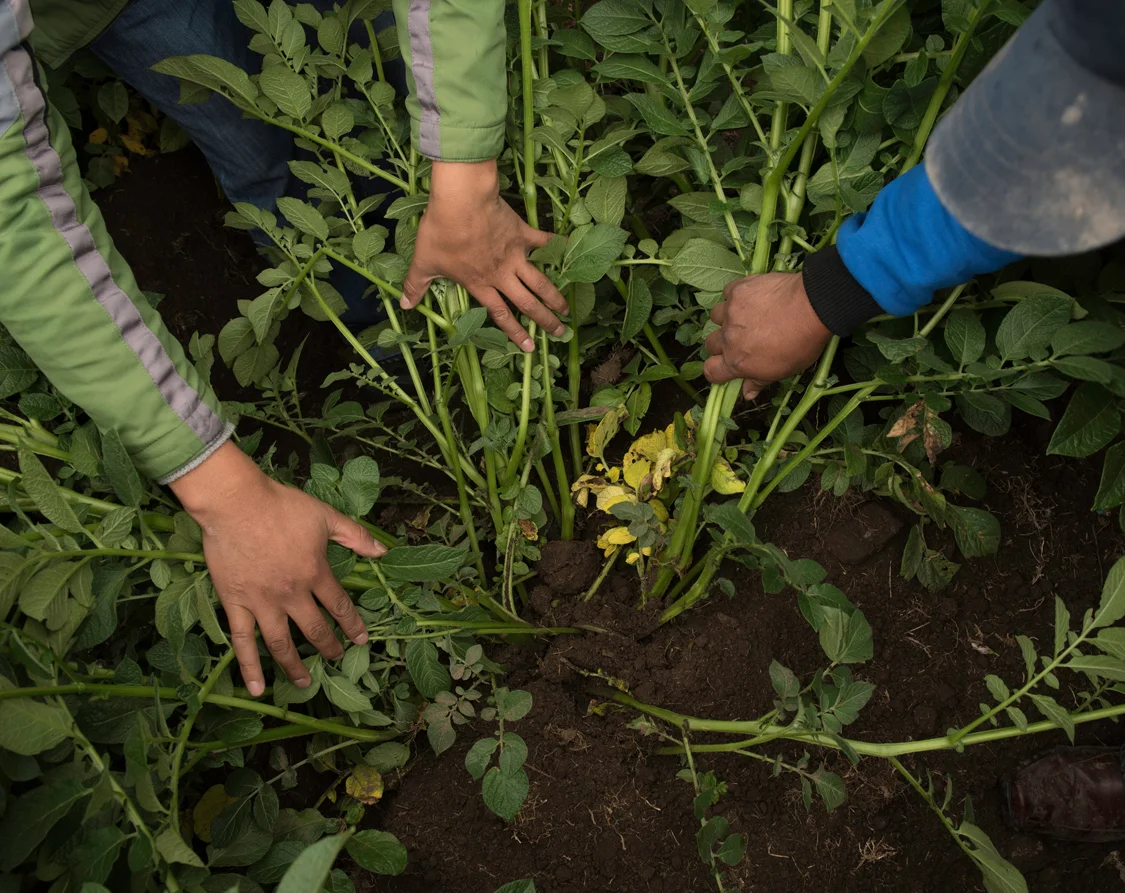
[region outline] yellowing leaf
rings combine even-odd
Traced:
[[[234,802],[237,798],[229,796],[222,784],[216,784],[209,788],[202,796],[193,809],[192,820],[194,834],[206,843],[212,843],[211,830],[211,824],[214,818],[228,805]]]
[[[604,488],[597,494],[597,508],[602,511],[608,513],[613,505],[623,502],[636,502],[635,497],[626,490],[623,486],[617,485],[611,485]]]
[[[590,425],[586,449],[589,456],[596,458],[602,458],[605,448],[617,433],[620,427],[620,422],[628,414],[622,405],[606,413],[596,426]]]
[[[108,133],[106,128],[99,127],[90,134],[88,138],[89,143],[98,145],[106,143],[108,139]]]
[[[149,154],[149,150],[144,145],[141,139],[128,134],[122,134],[120,138],[123,145],[132,153],[140,155],[145,155]]]
[[[602,549],[607,557],[615,551],[617,547],[635,541],[636,538],[630,533],[628,527],[622,526],[607,529],[598,539],[597,546]]]
[[[625,466],[624,477],[626,483],[635,490],[639,490],[642,482],[646,476],[650,474],[652,467],[652,463],[647,459],[641,458]]]
[[[626,453],[623,462],[626,473],[632,464],[639,461],[643,458],[653,462],[659,454],[670,445],[665,432],[657,431],[645,435],[635,440]]]
[[[648,504],[653,510],[658,520],[661,524],[665,524],[668,522],[669,518],[668,510],[659,499],[653,499],[648,502]]]
[[[663,485],[671,476],[673,465],[678,456],[678,451],[673,448],[662,450],[658,456],[654,464],[653,473],[653,481],[652,483],[654,491],[658,492],[662,489]]]
[[[632,551],[627,554],[626,559],[626,563],[630,565],[634,564],[638,561],[640,557],[639,553],[635,551]]]
[[[714,490],[723,495],[731,495],[743,492],[746,486],[745,482],[738,478],[727,459],[719,457],[711,469],[711,484]]]
[[[384,785],[381,774],[373,767],[365,765],[359,765],[353,769],[345,784],[346,793],[365,805],[374,805],[383,797]]]

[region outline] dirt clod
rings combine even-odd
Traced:
[[[542,550],[542,557],[537,568],[540,579],[558,595],[574,595],[584,592],[594,581],[602,565],[602,555],[594,543],[587,540],[577,541],[555,541],[547,543]]]
[[[863,563],[882,549],[902,528],[902,522],[887,509],[876,503],[867,503],[857,510],[854,517],[843,519],[831,528],[825,539],[826,548],[836,559],[845,564],[856,565]]]

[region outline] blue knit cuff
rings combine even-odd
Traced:
[[[975,275],[996,271],[1022,256],[991,245],[966,230],[942,205],[931,185],[923,166],[918,165],[880,190],[869,212],[855,215],[841,225],[837,239],[839,255],[848,271],[886,312],[898,316],[907,315],[931,301],[934,291],[963,283]]]

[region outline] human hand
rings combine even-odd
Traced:
[[[711,320],[722,327],[707,337],[705,345],[710,356],[704,363],[703,372],[713,384],[743,378],[743,394],[748,399],[754,398],[766,386],[805,369],[817,359],[832,336],[810,304],[801,274],[775,272],[734,280],[723,289],[724,300],[711,309]]]
[[[531,250],[546,245],[553,237],[526,224],[500,196],[496,161],[473,163],[434,162],[430,198],[420,224],[412,263],[403,286],[402,308],[410,309],[420,303],[430,283],[436,278],[448,278],[462,285],[485,308],[498,327],[524,351],[533,352],[535,345],[505,299],[553,336],[561,336],[566,328],[551,312],[568,313],[568,303],[548,277],[526,259]]]
[[[325,556],[329,539],[365,557],[378,558],[387,550],[359,524],[308,494],[270,479],[234,443],[227,442],[199,466],[170,485],[186,511],[199,523],[202,532],[204,556],[217,592],[227,614],[233,647],[247,688],[253,697],[262,694],[265,684],[255,638],[256,624],[269,651],[295,685],[307,688],[311,680],[290,635],[289,623],[292,619],[318,651],[330,661],[342,657],[343,649],[314,599],[313,593],[354,643],[362,645],[369,635],[352,601],[333,575]]]

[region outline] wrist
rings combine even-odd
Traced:
[[[186,512],[204,527],[210,518],[236,501],[245,501],[247,489],[263,487],[269,480],[253,461],[229,440],[198,466],[168,485]]]
[[[499,179],[497,161],[495,159],[481,162],[451,162],[435,161],[432,166],[431,181],[431,205],[450,203],[476,203],[497,197],[499,193]]]
[[[835,245],[806,256],[802,274],[803,285],[811,309],[823,327],[835,335],[846,336],[883,310],[872,296],[851,273],[841,258]]]

